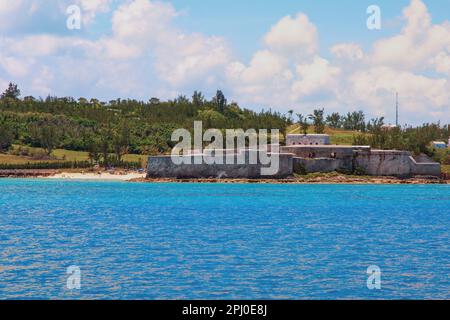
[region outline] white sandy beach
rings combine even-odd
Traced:
[[[139,173],[135,172],[123,174],[112,174],[108,172],[101,172],[95,173],[91,172],[85,173],[77,173],[63,172],[47,177],[47,179],[59,179],[82,180],[91,180],[114,181],[128,181],[132,179],[145,178],[146,174],[144,173]]]

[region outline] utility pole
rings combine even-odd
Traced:
[[[398,96],[398,92],[396,92],[396,125],[398,128],[399,124],[399,109]]]

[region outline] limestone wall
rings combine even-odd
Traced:
[[[440,176],[441,172],[441,168],[439,163],[433,162],[416,162],[416,161],[413,157],[409,157],[412,164],[412,174],[415,175],[419,175]]]
[[[382,176],[407,176],[411,174],[411,167],[409,158],[411,154],[409,152],[397,151],[391,151],[373,150],[369,152],[360,152],[355,154],[355,166],[361,168],[367,175]]]
[[[355,154],[355,166],[363,169],[368,175],[389,176],[402,176],[406,177],[410,176],[421,175],[440,176],[440,163],[419,163],[414,160],[411,153],[406,151],[386,150],[372,150],[369,152],[360,152]]]
[[[332,146],[289,146],[281,148],[281,153],[277,154],[279,158],[279,171],[273,176],[263,176],[261,171],[264,166],[258,160],[256,164],[251,164],[250,158],[258,159],[258,150],[243,150],[239,152],[223,151],[223,164],[208,164],[213,162],[212,157],[205,157],[201,154],[188,155],[183,158],[191,163],[176,165],[170,156],[149,157],[148,166],[148,177],[169,178],[246,178],[250,179],[269,178],[285,178],[291,176],[295,169],[302,168],[308,173],[319,172],[330,172],[338,170],[353,172],[357,170],[368,175],[379,176],[394,176],[407,177],[419,175],[432,176],[440,176],[440,164],[419,157],[415,160],[410,152],[391,150],[372,150],[368,147]],[[244,156],[242,165],[238,161],[238,154]]]
[[[228,155],[228,163],[232,157],[234,164],[227,164],[225,157],[222,164],[207,164],[213,162],[211,158],[206,158],[201,155],[191,155],[183,157],[192,164],[175,164],[170,156],[149,157],[147,172],[147,176],[151,178],[241,178],[256,179],[263,178],[267,179],[276,178],[285,178],[292,175],[293,171],[293,162],[291,154],[276,154],[279,158],[279,170],[275,175],[267,176],[261,174],[261,169],[269,166],[264,166],[259,162],[256,164],[249,164],[249,155],[252,151],[245,151],[245,164],[237,164],[237,155]],[[200,164],[195,164],[196,159]],[[268,155],[271,156],[270,152]]]
[[[339,159],[323,158],[311,159],[305,158],[301,158],[293,157],[294,170],[295,170],[301,167],[308,173],[313,173],[320,172],[325,173],[332,172],[338,170],[347,170],[351,171],[351,164],[349,168],[344,161]]]
[[[289,146],[281,147],[281,153],[292,153],[295,157],[314,158],[343,158],[348,157],[352,158],[355,147],[351,146],[339,146],[335,145],[321,146],[303,146],[298,145],[294,146]],[[363,150],[369,151],[371,147],[358,147],[360,148],[364,148]]]
[[[289,134],[291,135],[287,135],[286,141],[286,145],[288,146],[297,145],[327,145],[330,143],[330,139],[329,135],[323,134],[306,134],[308,135],[300,134]]]
[[[412,156],[410,152],[391,150],[372,150],[366,147],[345,147],[339,146],[331,147],[295,147],[282,147],[283,152],[290,151],[295,154],[294,161],[294,169],[299,164],[305,169],[307,173],[322,172],[332,172],[338,170],[351,172],[360,171],[368,175],[379,176],[391,176],[408,177],[420,175],[431,176],[439,176],[441,171],[440,164],[431,161],[427,162],[420,162],[415,160]],[[337,155],[335,159],[327,156],[332,151]],[[309,157],[314,150],[315,158]]]

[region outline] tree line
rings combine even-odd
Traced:
[[[309,115],[298,113],[296,113],[297,118],[297,122],[302,132],[306,134],[311,125],[314,129],[314,132],[320,134],[324,133],[326,126],[330,128],[339,129],[362,132],[372,131],[375,128],[380,128],[385,124],[384,117],[376,118],[366,121],[366,117],[363,111],[357,111],[349,112],[346,114],[341,115],[340,113],[336,112],[326,115],[324,107],[321,109],[316,109]]]
[[[385,126],[385,117],[373,118],[367,121],[363,111],[355,111],[342,115],[336,112],[326,115],[323,108],[314,110],[310,115],[297,114],[297,123],[302,133],[306,134],[312,125],[314,132],[320,134],[325,132],[325,127],[355,131],[356,133],[353,138],[353,145],[368,145],[374,148],[385,149],[392,149],[412,151],[416,154],[424,153],[435,158],[438,161],[444,164],[450,164],[450,153],[449,149],[443,150],[436,150],[429,144],[433,141],[439,140],[448,141],[450,134],[450,124],[426,123],[415,127],[406,125],[402,127],[400,126]]]
[[[208,99],[199,91],[194,92],[191,98],[181,95],[174,100],[162,101],[157,98],[151,98],[147,102],[130,99],[118,99],[105,102],[93,99],[48,96],[44,99],[28,96],[21,98],[21,93],[17,85],[11,83],[0,97],[0,151],[6,151],[14,144],[44,148],[49,156],[55,148],[63,148],[69,150],[89,152],[90,158],[96,161],[101,160],[107,164],[113,160],[120,162],[124,154],[162,154],[170,152],[176,142],[171,141],[172,132],[179,128],[193,129],[193,122],[197,120],[203,121],[203,129],[215,128],[222,129],[282,129],[292,124],[286,115],[270,110],[254,111],[242,108],[236,102],[228,102],[222,91],[218,90],[212,98]]]
[[[335,112],[326,115],[324,108],[318,108],[309,114],[295,113],[293,109],[284,114],[270,110],[264,110],[257,112],[241,107],[235,102],[228,102],[222,91],[218,90],[212,98],[208,99],[199,91],[195,91],[191,97],[181,95],[173,100],[163,101],[154,97],[145,102],[132,99],[117,99],[106,102],[94,99],[49,96],[44,99],[28,96],[21,98],[21,92],[16,84],[11,83],[0,97],[0,151],[6,151],[14,144],[44,148],[49,156],[55,148],[61,148],[78,151],[87,151],[92,161],[108,163],[114,161],[120,162],[124,154],[164,154],[170,152],[175,143],[171,141],[172,132],[179,128],[193,129],[193,122],[197,120],[203,121],[203,129],[215,128],[220,129],[279,129],[284,137],[293,124],[298,124],[302,133],[307,133],[311,128],[317,133],[324,133],[326,128],[354,131],[354,144],[364,144],[383,149],[397,149],[430,153],[429,145],[432,140],[446,140],[449,136],[449,125],[427,124],[417,127],[407,126],[386,129],[383,117],[368,120],[363,111],[355,111],[342,114]]]

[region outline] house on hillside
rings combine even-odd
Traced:
[[[443,149],[447,148],[447,146],[445,142],[441,141],[434,141],[433,140],[432,145],[435,149]]]

